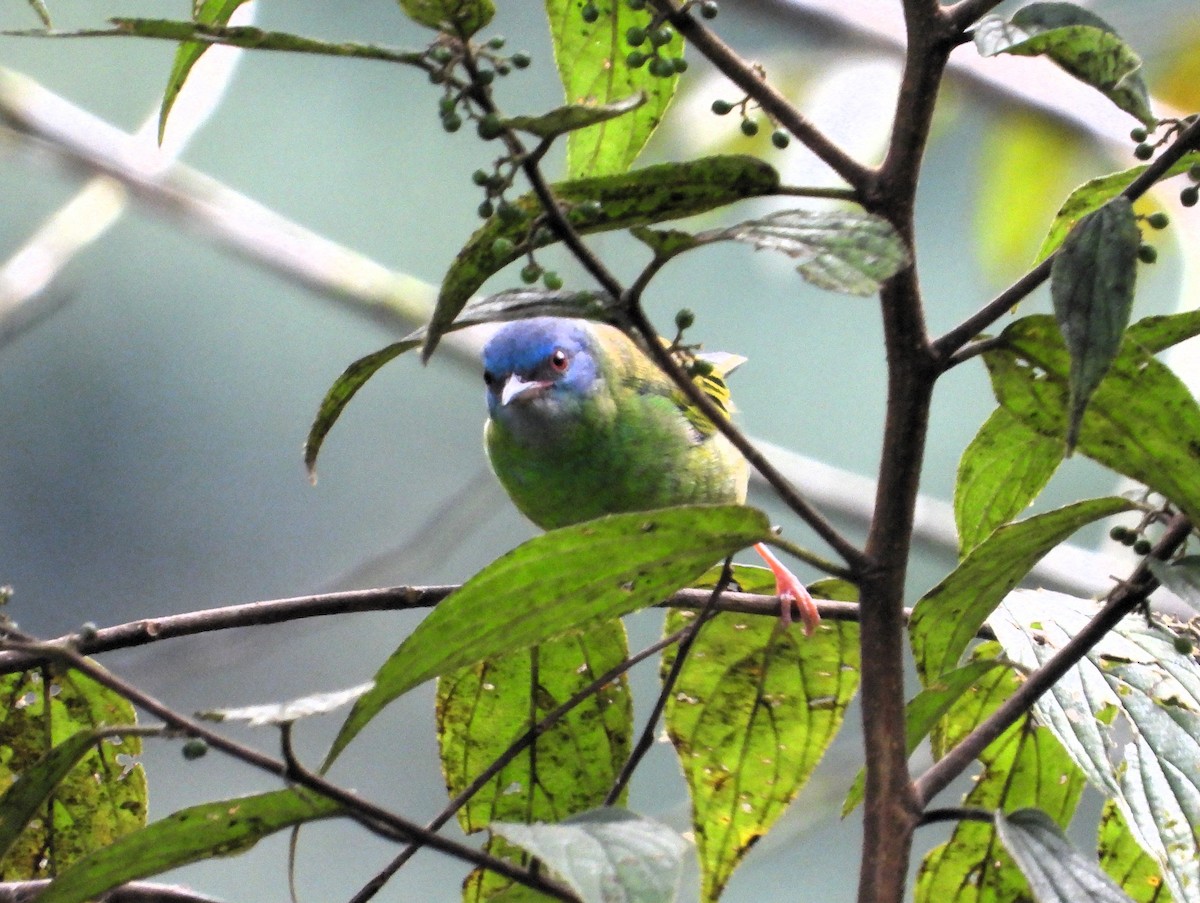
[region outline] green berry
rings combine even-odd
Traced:
[[[511,255],[515,250],[515,244],[511,239],[504,237],[498,237],[493,242],[491,247],[493,256],[501,258]]]
[[[1200,188],[1196,185],[1190,185],[1181,190],[1180,195],[1180,203],[1185,207],[1194,207],[1200,199]]]
[[[1123,542],[1125,536],[1129,532],[1127,528],[1121,525],[1116,525],[1111,528],[1109,532],[1110,539],[1117,542]]]
[[[682,57],[676,57],[670,61],[675,73],[682,73],[686,71],[688,67],[688,63],[686,59]]]
[[[528,53],[522,52],[517,52],[511,56],[510,61],[513,66],[518,69],[524,69],[531,65],[532,59]]]
[[[1147,222],[1152,228],[1160,230],[1166,228],[1170,223],[1169,216],[1164,212],[1158,211],[1147,216]]]
[[[1173,642],[1175,651],[1183,655],[1190,655],[1193,650],[1193,643],[1189,638],[1182,636],[1175,636]]]
[[[638,51],[632,51],[627,55],[626,60],[627,65],[632,69],[636,69],[642,67],[646,62],[648,58],[645,54]]]
[[[491,84],[495,78],[495,72],[492,70],[481,70],[477,72],[476,79],[477,84],[486,86]]]
[[[452,51],[447,46],[436,46],[430,51],[429,55],[432,60],[438,63],[443,64],[448,63],[453,57]]]
[[[455,112],[457,104],[457,99],[450,96],[443,96],[439,101],[439,115],[446,115]]]
[[[649,71],[651,75],[660,78],[664,78],[669,77],[675,74],[675,70],[674,66],[670,60],[662,57],[654,57],[649,64]]]
[[[593,199],[579,203],[574,209],[580,218],[587,221],[592,221],[599,217],[603,211],[603,207],[600,201]]]
[[[504,36],[501,35],[497,35],[490,38],[487,42],[486,46],[491,49],[497,50],[501,49],[505,46],[506,40]]]
[[[1138,249],[1137,254],[1138,259],[1143,263],[1148,264],[1154,264],[1157,260],[1157,251],[1154,246],[1147,244],[1141,244]]]
[[[512,71],[510,65],[504,62],[497,62],[495,69],[496,74],[503,77],[508,75]]]
[[[717,0],[704,0],[700,5],[700,11],[702,18],[710,20],[716,18],[719,12],[719,5]]]
[[[779,149],[784,149],[790,144],[790,135],[785,131],[777,128],[771,135],[772,144]]]
[[[1136,127],[1130,131],[1130,139],[1135,142],[1142,143],[1146,141],[1149,136],[1149,133],[1147,129],[1143,127]]]
[[[488,184],[491,179],[491,175],[482,169],[477,169],[472,174],[472,182],[477,186],[482,187]]]
[[[626,42],[632,47],[638,47],[645,43],[647,39],[647,33],[645,28],[634,26],[628,29],[625,34]]]
[[[751,119],[743,119],[740,126],[742,133],[748,137],[753,137],[758,133],[759,129],[757,122]]]
[[[674,30],[668,26],[663,26],[653,30],[649,35],[652,46],[661,47],[669,44],[674,37]]]
[[[729,114],[734,108],[733,104],[727,101],[719,99],[714,101],[711,106],[712,111],[714,114],[723,116]]]
[[[685,308],[678,311],[675,316],[675,324],[678,331],[683,331],[691,327],[695,321],[695,315],[692,310]]]
[[[1121,539],[1120,540],[1121,544],[1130,547],[1134,545],[1137,540],[1137,534],[1132,530],[1126,530]]]
[[[501,201],[497,208],[497,215],[501,221],[510,224],[514,224],[525,219],[525,213],[518,206],[507,201]]]
[[[1143,538],[1135,541],[1133,546],[1133,550],[1136,554],[1144,556],[1150,553],[1153,547],[1151,542],[1148,540]]]
[[[80,640],[87,642],[94,640],[98,634],[98,628],[95,622],[87,621],[82,624],[77,631],[77,635]]]
[[[582,7],[581,14],[584,21],[588,23],[593,23],[597,21],[599,17],[599,10],[594,4],[589,2]]]
[[[543,271],[541,267],[535,263],[530,263],[523,267],[520,272],[520,279],[526,284],[533,284],[539,279]]]
[[[461,117],[456,114],[452,113],[442,117],[442,126],[446,132],[451,133],[458,131],[461,127],[463,123]]]
[[[477,130],[479,137],[485,140],[491,140],[500,136],[503,132],[503,126],[498,116],[493,113],[488,113],[480,119],[477,125]]]
[[[545,271],[542,278],[545,288],[554,291],[561,289],[563,286],[563,280],[555,271]]]
[[[551,242],[554,238],[553,232],[548,228],[544,226],[538,226],[534,231],[530,242],[535,246],[542,246]]]
[[[488,218],[492,216],[494,212],[494,206],[490,200],[485,199],[484,201],[480,203],[477,209],[478,215],[482,218]]]
[[[1154,149],[1150,144],[1142,143],[1136,146],[1133,152],[1136,159],[1143,161],[1148,161],[1153,155]]]
[[[191,761],[201,758],[208,752],[208,745],[204,740],[197,738],[193,738],[182,744],[181,753],[185,759]]]

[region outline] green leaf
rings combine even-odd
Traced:
[[[714,561],[771,536],[764,513],[744,506],[725,506],[691,506],[613,515],[547,532],[528,541],[490,564],[434,609],[377,672],[374,689],[356,703],[326,759],[326,769],[369,721],[394,699],[424,681],[496,655],[528,647],[579,628],[595,620],[618,617],[659,601],[704,572]]]
[[[971,662],[940,676],[908,703],[906,709],[906,751],[911,755],[953,705],[969,690],[978,686],[980,679],[992,669],[1003,666],[1002,662],[986,659]],[[859,770],[843,804],[842,817],[851,813],[862,801],[865,791],[865,768]]]
[[[492,830],[531,853],[558,875],[587,903],[667,903],[676,899],[683,858],[688,848],[687,841],[663,824],[621,809],[605,808],[579,814],[556,824],[525,824],[493,823]]]
[[[401,7],[408,16],[418,23],[463,38],[468,37],[487,25],[493,18],[495,11],[494,0],[399,0]]]
[[[1142,61],[1102,18],[1072,3],[1045,2],[1030,4],[1017,11],[1008,22],[997,16],[985,16],[974,31],[974,41],[981,55],[990,56],[1000,53],[1029,56],[1044,55],[1075,78],[1099,90],[1118,107],[1148,126],[1156,121],[1149,105],[1148,91],[1140,73]]]
[[[202,804],[181,810],[120,839],[80,860],[57,877],[38,898],[39,903],[82,903],[118,885],[157,874],[192,862],[246,851],[267,835],[301,823],[338,815],[340,810],[337,804],[299,787],[262,794]]]
[[[1189,605],[1200,610],[1200,555],[1188,555],[1168,563],[1152,556],[1145,558],[1147,566],[1155,578],[1165,587]]]
[[[602,622],[584,634],[553,639],[537,646],[493,657],[439,678],[437,694],[437,730],[443,772],[449,794],[457,796],[535,723],[626,658],[629,650],[620,620]],[[538,738],[534,755],[527,750],[507,765],[456,814],[465,833],[486,829],[493,820],[553,822],[601,805],[629,754],[632,713],[627,681],[623,676],[579,705]],[[530,700],[532,658],[536,656],[537,696]]]
[[[663,78],[650,74],[649,65],[631,69],[625,61],[632,49],[624,37],[631,27],[648,28],[654,15],[651,10],[634,11],[621,2],[595,4],[600,15],[592,24],[583,21],[578,0],[545,0],[557,67],[568,103],[604,105],[641,92],[649,100],[632,115],[605,121],[589,128],[570,132],[567,149],[567,173],[570,178],[616,175],[628,171],[664,115],[677,87],[678,74]],[[659,50],[663,58],[682,58],[684,41],[677,34]]]
[[[984,771],[975,777],[962,803],[968,809],[1009,810],[1035,805],[1052,813],[1055,821],[1066,826],[1074,813],[1086,782],[1051,732],[1024,716],[996,739],[979,756]],[[917,903],[945,903],[1024,900],[1030,895],[1024,878],[1005,853],[991,825],[975,821],[959,821],[949,841],[928,854],[917,877]],[[981,675],[977,685],[969,689],[951,708],[934,743],[935,755],[943,754],[993,713],[1018,687],[1022,678],[1011,669],[998,668]],[[983,663],[996,648],[994,643],[985,644],[974,664]]]
[[[16,796],[6,794],[4,822],[8,852],[0,863],[0,880],[23,880],[49,877],[93,851],[140,827],[146,820],[147,795],[145,773],[140,764],[133,764],[142,749],[141,738],[133,734],[96,742],[95,735],[112,727],[134,725],[136,718],[132,705],[122,697],[76,671],[54,676],[46,686],[40,672],[26,672],[0,677],[4,704],[0,706],[0,786]],[[52,786],[49,816],[43,806],[40,819],[20,831],[25,822],[17,812],[32,802],[26,793],[36,796]],[[83,758],[61,778],[57,772],[68,765],[78,743],[90,746]],[[33,781],[29,788],[20,788],[27,780]]]
[[[551,188],[557,201],[567,206],[566,216],[576,230],[584,235],[693,215],[747,198],[772,193],[779,185],[778,173],[767,164],[749,156],[716,156],[693,161],[655,165],[624,174],[580,179],[559,183]],[[423,356],[426,360],[469,299],[489,277],[530,250],[529,224],[542,210],[534,194],[528,194],[512,202],[525,216],[519,219],[492,217],[471,237],[455,259],[445,277],[434,314],[429,325]],[[559,240],[549,234],[535,244],[538,248]],[[508,239],[512,244],[496,250],[496,239]]]
[[[925,685],[956,667],[960,657],[988,615],[1048,551],[1088,523],[1135,507],[1133,503],[1121,498],[1102,498],[1080,502],[1000,527],[971,551],[958,567],[916,603],[910,623],[910,638],[918,670]]]
[[[518,116],[504,120],[504,124],[511,128],[527,132],[543,139],[551,138],[569,132],[611,120],[624,115],[646,103],[647,97],[643,91],[607,104],[594,104],[579,103],[562,106],[537,116]]]
[[[1058,211],[1037,255],[1035,263],[1039,262],[1055,251],[1078,221],[1124,191],[1146,168],[1145,164],[1119,172],[1110,174],[1093,179],[1076,188],[1067,198]],[[1193,152],[1186,155],[1164,174],[1163,179],[1179,175],[1187,171],[1193,165],[1200,162],[1200,152]]]
[[[814,636],[806,639],[797,631],[780,631],[774,619],[722,612],[702,626],[665,708],[664,719],[691,793],[693,826],[702,873],[703,899],[715,900],[748,850],[765,834],[801,790],[839,730],[848,704],[857,690],[859,671],[858,628],[854,622],[823,621]],[[664,630],[672,633],[696,617],[696,612],[671,610]],[[664,653],[663,672],[672,666],[675,649]]]
[[[1200,665],[1189,655],[1176,650],[1174,634],[1138,615],[1126,618],[1034,704],[1035,717],[1052,730],[1090,782],[1116,802],[1141,847],[1155,860],[1176,900],[1193,900],[1200,883],[1200,778],[1194,766],[1200,758]],[[1036,668],[1063,647],[1097,613],[1095,603],[1048,591],[1019,591],[1010,595],[989,621],[1007,655],[1026,667]]]
[[[300,719],[328,713],[353,702],[371,689],[372,684],[368,682],[348,689],[311,695],[284,703],[264,704],[235,708],[211,710],[198,713],[197,717],[213,721],[243,721],[252,727],[271,725],[291,724]]]
[[[1129,898],[1099,867],[1095,860],[1084,855],[1069,842],[1061,828],[1043,812],[1037,809],[1027,808],[1006,815],[998,810],[995,815],[996,831],[1005,847],[1024,873],[1037,903],[1128,903]]]
[[[1161,493],[1200,523],[1200,483],[1194,477],[1200,462],[1200,408],[1180,379],[1171,370],[1153,358],[1154,344],[1141,345],[1140,337],[1177,340],[1180,334],[1200,324],[1200,318],[1191,315],[1182,320],[1158,321],[1143,330],[1135,323],[1105,378],[1094,393],[1080,427],[1077,449],[1092,459]],[[1034,316],[1015,321],[1002,332],[1003,346],[984,355],[998,401],[1027,427],[1050,439],[1064,435],[1070,361],[1058,329],[1050,317]]]
[[[1115,882],[1138,903],[1171,903],[1172,898],[1163,881],[1160,871],[1152,858],[1142,850],[1133,836],[1120,810],[1112,800],[1106,800],[1099,825],[1098,852],[1100,865]]]
[[[878,291],[881,283],[909,264],[911,259],[903,240],[887,221],[873,214],[841,211],[815,212],[800,210],[788,210],[696,236],[703,242],[729,240],[751,244],[757,249],[768,249],[781,252],[799,261],[797,271],[808,281],[824,289],[867,297]]]
[[[964,556],[990,535],[996,528],[1010,521],[1028,507],[1045,486],[1057,468],[1062,456],[1061,444],[1031,431],[1002,407],[995,410],[965,450],[959,463],[954,494],[954,512],[959,541],[959,555]]]
[[[160,110],[158,136],[159,144],[163,139],[168,116],[187,78],[195,64],[211,45],[194,41],[190,41],[179,44],[165,90]],[[225,25],[233,14],[247,0],[203,0],[194,7],[194,18],[197,23],[205,25]]]
[[[1066,438],[1067,454],[1075,447],[1080,423],[1089,399],[1110,367],[1118,351],[1132,311],[1140,235],[1130,202],[1123,197],[1117,197],[1081,221],[1068,236],[1052,263],[1051,293],[1055,315],[1070,355],[1068,424]]]
[[[344,408],[364,384],[383,366],[401,354],[420,346],[421,338],[410,338],[393,343],[354,362],[337,378],[322,400],[304,446],[304,461],[311,480],[315,481],[315,467],[317,458],[325,437],[336,422]]]

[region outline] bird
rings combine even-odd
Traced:
[[[573,318],[542,316],[506,322],[487,342],[481,355],[489,418],[485,424],[485,447],[492,469],[518,509],[539,528],[549,530],[612,514],[691,504],[743,504],[746,500],[749,466],[741,453],[626,333],[609,324]],[[803,584],[761,542],[754,547],[774,574],[783,625],[790,625],[794,605],[810,637],[821,620],[815,603]],[[732,410],[724,378],[744,358],[675,349],[697,384],[725,414]]]

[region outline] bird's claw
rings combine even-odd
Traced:
[[[793,622],[793,605],[798,613],[807,637],[812,637],[820,621],[820,615],[816,603],[805,587],[796,576],[771,553],[764,544],[760,543],[754,547],[773,573],[776,584],[776,594],[781,600],[780,622],[787,629]]]

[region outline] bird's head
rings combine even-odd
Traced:
[[[586,321],[566,318],[540,317],[512,322],[501,328],[486,345],[483,352],[484,379],[490,416],[497,420],[514,421],[567,415],[581,405],[593,391],[600,376],[598,362],[599,348],[596,337]]]

